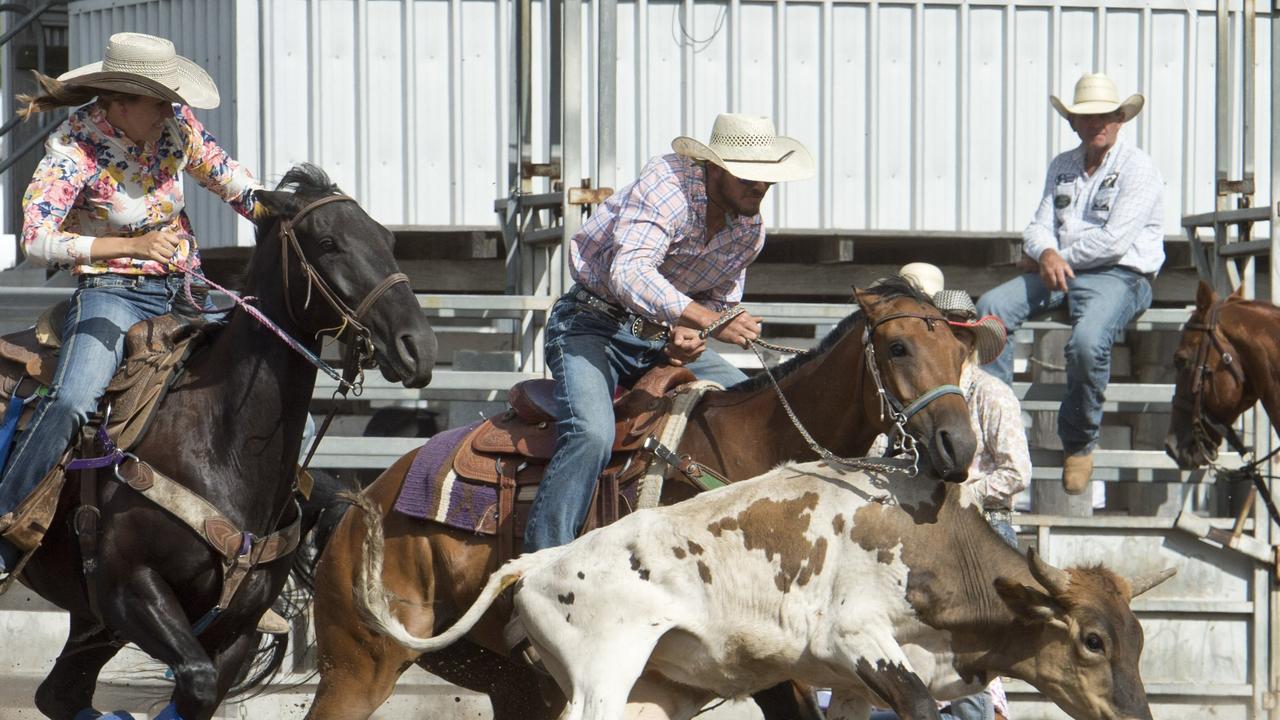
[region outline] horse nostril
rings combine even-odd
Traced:
[[[397,351],[401,360],[409,370],[417,370],[419,359],[415,341],[412,335],[408,334],[403,334],[398,338],[397,347]]]
[[[946,430],[940,430],[938,439],[940,450],[950,466],[953,468],[958,465],[956,450],[952,441],[951,434]]]

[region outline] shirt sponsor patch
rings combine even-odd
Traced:
[[[1111,188],[1115,186],[1119,177],[1119,173],[1113,172],[1104,177],[1100,184],[1100,188]]]
[[[1055,195],[1054,204],[1056,209],[1063,209],[1067,207],[1071,204],[1071,197],[1064,194]]]
[[[1056,176],[1056,184],[1065,184],[1074,183],[1078,176],[1073,173],[1061,173]]]

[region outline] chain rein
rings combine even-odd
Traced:
[[[758,359],[789,419],[812,451],[829,464],[838,465],[848,469],[878,472],[886,469],[903,471],[910,477],[915,478],[919,471],[919,451],[916,440],[905,428],[908,418],[897,401],[888,402],[893,397],[885,388],[877,366],[871,335],[875,325],[869,325],[864,331],[863,339],[865,356],[881,402],[882,419],[888,414],[894,425],[889,436],[893,441],[890,451],[906,453],[906,458],[889,457],[881,458],[848,458],[837,455],[818,443],[805,427],[786,398],[776,378],[760,352],[760,348],[796,355],[804,353],[804,349],[771,343],[758,338],[750,340],[749,347]],[[705,338],[747,310],[739,305],[726,311],[710,325],[699,332],[700,338]],[[881,322],[904,316],[897,314],[884,318]]]

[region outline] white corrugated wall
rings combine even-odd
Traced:
[[[626,183],[650,155],[666,151],[674,134],[707,135],[716,112],[733,110],[771,115],[782,131],[808,143],[820,165],[817,179],[778,188],[766,218],[771,226],[989,231],[1022,229],[1035,205],[1050,155],[1075,145],[1075,137],[1046,101],[1050,92],[1066,94],[1083,71],[1106,70],[1125,91],[1147,94],[1148,108],[1123,132],[1153,154],[1166,179],[1166,232],[1176,234],[1180,215],[1213,209],[1214,2],[1203,0],[1008,2],[747,1],[709,2],[637,0],[619,3],[618,145],[617,178]],[[270,181],[301,160],[316,161],[384,223],[494,224],[493,199],[505,193],[509,4],[506,0],[84,0],[72,3],[75,63],[99,55],[108,29],[160,30],[209,68],[230,102],[204,117],[234,151]],[[1257,47],[1256,166],[1262,179],[1269,173],[1269,21],[1260,7]],[[584,78],[585,158],[593,162],[595,62],[589,57]],[[542,82],[546,5],[537,3],[535,88]],[[197,223],[212,228],[212,200],[193,201]],[[534,108],[535,137],[545,136],[544,96]],[[583,37],[594,45],[594,7],[588,2]],[[546,160],[545,141],[535,160]]]

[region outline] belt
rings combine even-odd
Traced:
[[[636,337],[648,341],[667,341],[669,337],[669,329],[664,325],[650,321],[626,309],[621,305],[609,302],[588,291],[580,285],[574,284],[567,293],[576,301],[606,316],[624,326]]]

